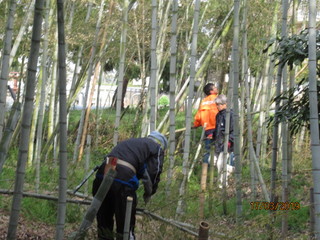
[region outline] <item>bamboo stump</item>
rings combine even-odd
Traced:
[[[199,230],[199,235],[198,240],[208,240],[209,234],[209,224],[207,222],[203,221],[201,223],[200,221]]]

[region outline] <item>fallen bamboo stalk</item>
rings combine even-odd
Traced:
[[[46,195],[42,194],[32,193],[23,192],[22,196],[23,195],[25,197],[31,197],[41,199],[49,200],[54,201],[58,201],[58,198],[54,196]],[[84,200],[68,199],[67,198],[67,202],[70,203],[82,204],[86,205],[90,205],[91,201]],[[12,194],[15,193],[11,190],[8,190],[0,189],[0,194],[14,195]]]
[[[175,134],[176,133],[182,132],[186,130],[186,128],[183,128],[175,130]],[[165,132],[165,135],[169,135],[170,133],[171,132],[167,132],[166,134]]]
[[[160,216],[156,214],[152,213],[147,210],[143,209],[137,209],[137,212],[143,213],[155,219],[165,222],[177,227],[177,228],[194,236],[198,237],[198,233],[192,231],[186,228],[181,226],[175,222],[170,219],[167,219]]]
[[[143,209],[137,208],[137,213],[142,213],[147,215],[157,220],[159,220],[172,225],[183,231],[184,231],[194,236],[199,237],[198,233],[184,227],[183,226],[189,227],[194,229],[198,229],[197,228],[191,225],[173,220],[162,217],[147,210]],[[235,239],[231,237],[230,237],[223,233],[217,232],[209,231],[210,235],[214,235],[217,237],[219,237],[225,239]]]

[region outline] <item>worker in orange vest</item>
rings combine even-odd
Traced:
[[[203,163],[209,163],[210,149],[213,144],[214,140],[216,121],[216,116],[219,111],[215,102],[216,97],[217,99],[218,93],[218,89],[213,83],[209,83],[204,86],[203,91],[205,93],[206,97],[202,100],[199,108],[194,118],[194,123],[193,128],[196,128],[201,126],[204,127],[205,125],[205,147],[206,151],[203,158]]]

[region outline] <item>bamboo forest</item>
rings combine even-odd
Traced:
[[[0,239],[14,240],[79,239],[167,240],[260,239],[320,239],[320,140],[319,136],[320,58],[320,1],[314,0],[13,0],[0,0],[0,152]]]

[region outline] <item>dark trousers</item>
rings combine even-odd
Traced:
[[[114,181],[110,189],[101,205],[96,217],[98,226],[98,240],[114,240],[113,226],[114,227],[114,217],[115,215],[116,227],[116,240],[123,240],[123,235],[125,219],[126,205],[127,197],[129,196],[133,198],[131,217],[130,226],[130,234],[134,236],[135,216],[136,212],[137,200],[136,193],[134,189],[124,184]],[[98,179],[96,178],[93,183],[93,190],[92,188],[93,195],[95,195],[101,183],[102,179]]]

